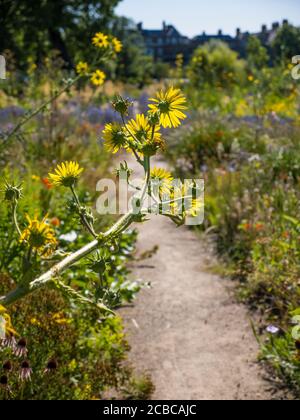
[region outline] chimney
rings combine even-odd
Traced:
[[[163,30],[166,31],[167,27],[166,21],[163,21]]]
[[[223,34],[222,30],[220,29],[218,32],[218,36],[221,37]]]
[[[272,29],[275,30],[279,29],[280,25],[278,22],[274,22],[272,25]]]
[[[236,33],[236,37],[239,38],[241,34],[241,29],[239,28],[237,28]]]
[[[143,23],[141,22],[137,24],[137,27],[138,31],[142,31],[143,29]]]
[[[267,31],[267,25],[263,25],[262,28],[262,32],[264,35]]]

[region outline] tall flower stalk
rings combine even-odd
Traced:
[[[164,105],[166,98],[174,98],[175,91],[175,100],[169,110],[170,119],[174,121],[174,117],[179,116],[176,107],[182,112],[184,97],[179,91],[171,88],[165,92],[160,92],[157,96],[157,106],[154,110],[153,105],[149,105],[150,109],[148,115],[137,115],[136,119],[127,121],[128,109],[131,104],[119,96],[113,104],[115,110],[121,114],[123,125],[116,125],[108,124],[103,131],[104,145],[112,152],[123,149],[128,152],[133,152],[139,164],[143,166],[145,175],[144,184],[133,198],[132,209],[105,232],[97,233],[94,225],[95,221],[92,212],[80,203],[75,187],[83,171],[78,162],[64,162],[57,166],[49,175],[49,180],[57,187],[69,188],[74,200],[75,210],[80,217],[81,223],[93,237],[92,241],[77,251],[67,256],[49,270],[35,278],[32,278],[30,268],[24,275],[17,288],[5,296],[0,297],[0,304],[6,307],[50,283],[56,284],[62,292],[87,304],[91,302],[60,281],[60,277],[64,272],[90,254],[115,240],[136,221],[143,221],[146,213],[150,211],[145,204],[146,199],[149,195],[155,202],[159,211],[165,204],[171,204],[174,211],[179,200],[175,192],[172,192],[169,201],[163,202],[163,193],[171,190],[172,175],[161,168],[151,168],[151,159],[166,146],[160,132],[160,126],[165,124],[165,106],[160,104],[159,99]],[[28,245],[29,259],[32,251],[36,250],[42,257],[49,256],[56,244],[52,229],[48,225],[45,217],[42,221],[28,219],[29,224],[23,233],[19,230],[16,213],[17,203],[21,196],[19,189],[7,184],[5,193],[7,198],[13,202],[14,216],[16,228],[21,237],[21,241],[25,241]],[[166,215],[179,225],[183,223],[183,217],[168,212]],[[112,313],[102,302],[98,302],[97,306],[103,312]],[[197,209],[198,203],[191,199],[191,214]],[[152,181],[159,182],[158,195],[152,185]]]

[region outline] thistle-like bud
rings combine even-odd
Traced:
[[[159,125],[160,121],[160,116],[159,112],[156,112],[150,111],[147,113],[147,117],[150,125],[152,126]]]
[[[80,214],[88,221],[88,223],[94,224],[95,220],[95,219],[91,210],[84,206],[81,206],[79,210]]]
[[[141,151],[145,156],[149,156],[150,157],[156,155],[156,153],[160,150],[164,151],[165,149],[165,141],[161,138],[155,138],[153,139],[148,141],[144,144],[141,147]]]
[[[75,201],[74,199],[70,199],[67,204],[67,207],[70,213],[76,213],[78,210],[78,205]]]
[[[88,259],[88,262],[87,267],[95,273],[103,275],[104,273],[110,269],[110,266],[105,257],[98,252],[98,253],[91,258]]]
[[[113,101],[112,105],[116,112],[117,112],[123,116],[127,116],[129,108],[131,107],[133,103],[127,99],[122,98],[121,96],[117,95],[115,99],[115,101]]]
[[[5,201],[9,201],[11,202],[18,201],[22,196],[22,189],[21,184],[20,184],[16,186],[14,184],[10,184],[7,182],[5,182],[4,191],[3,189]]]

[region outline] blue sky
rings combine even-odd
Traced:
[[[198,35],[204,31],[214,34],[220,29],[229,34],[234,34],[237,27],[241,27],[242,31],[258,31],[263,23],[270,26],[272,22],[281,21],[285,18],[289,19],[292,23],[300,26],[300,8],[299,0],[123,0],[117,8],[117,14],[133,18],[137,22],[142,21],[145,27],[151,29],[160,28],[163,20],[174,24],[182,34],[190,36]]]

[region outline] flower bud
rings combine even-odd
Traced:
[[[165,149],[165,141],[161,138],[155,138],[153,139],[148,141],[144,144],[143,144],[141,148],[141,152],[146,156],[151,157],[151,156],[155,156],[158,151],[160,150],[164,151]]]
[[[127,98],[126,100],[124,99],[120,96],[116,96],[116,98],[112,105],[116,112],[117,112],[123,116],[124,116],[128,115],[128,111],[130,106],[132,106],[132,102],[130,102]]]
[[[149,124],[152,126],[159,125],[160,123],[160,117],[159,112],[157,112],[149,111],[147,115],[148,121],[149,119]]]
[[[10,184],[6,182],[5,184],[4,193],[5,200],[10,202],[17,201],[21,198],[22,194],[22,191],[21,184],[17,186]]]
[[[88,268],[94,272],[95,273],[103,275],[104,273],[110,269],[110,266],[108,262],[103,258],[99,256],[97,256],[94,258],[89,260]]]

